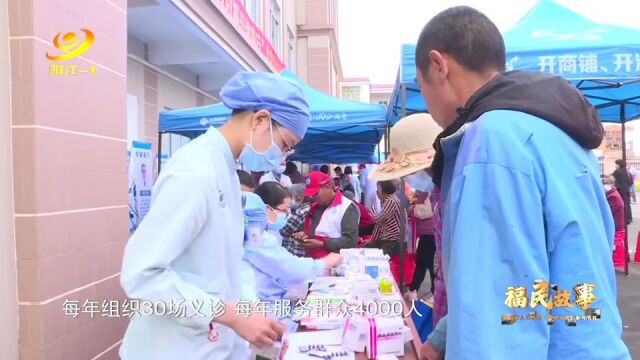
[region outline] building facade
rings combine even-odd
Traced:
[[[372,84],[370,79],[365,77],[355,77],[351,78],[344,78],[340,85],[341,98],[349,100],[377,104],[388,105],[394,86],[393,84]],[[380,149],[378,160],[380,162],[384,161],[384,154],[383,154],[385,147],[385,137],[384,134],[378,146],[379,151]],[[379,154],[376,149],[376,154]]]
[[[373,84],[369,78],[363,77],[352,77],[350,78],[344,78],[340,84],[340,97],[349,100],[377,104],[381,104],[388,105],[394,86],[393,84]]]
[[[158,113],[162,111],[207,105],[218,102],[218,93],[223,84],[239,70],[278,72],[295,62],[295,43],[291,47],[284,40],[291,34],[296,37],[295,0],[214,0],[210,1],[186,0],[163,1],[131,0],[128,4],[127,22],[128,26],[127,82],[128,96],[128,138],[152,142],[154,154],[157,150],[158,134]],[[164,134],[162,141],[162,153],[170,155],[187,142],[187,138],[176,135]]]
[[[342,70],[338,47],[338,11],[337,0],[304,0],[306,1],[296,1],[297,38],[297,64],[293,71],[304,81],[313,87],[330,95],[339,97],[338,85],[342,79]]]
[[[604,124],[604,138],[596,153],[599,158],[601,166],[601,171],[606,174],[610,174],[616,169],[615,160],[622,159],[622,148],[623,144],[622,139],[622,127],[618,124]],[[627,163],[634,166],[638,169],[640,169],[640,158],[637,158],[634,151],[634,144],[633,140],[634,134],[634,127],[627,125],[625,128],[626,151]]]
[[[394,84],[371,84],[371,103],[376,103],[381,104],[388,105],[394,88]]]
[[[0,173],[0,319],[3,325],[0,336],[3,359],[115,359],[127,324],[122,307],[125,297],[118,282],[123,250],[128,240],[127,151],[132,139],[150,142],[157,153],[159,111],[216,103],[220,87],[238,70],[278,71],[287,66],[314,87],[335,95],[342,75],[337,45],[337,0],[77,0],[59,1],[37,0],[0,0],[0,25],[0,53],[0,159],[7,170]],[[163,138],[163,153],[172,152],[186,142],[185,138]]]
[[[128,23],[128,65],[129,139],[137,138],[152,143],[155,151],[158,138],[157,113],[161,111],[206,105],[218,102],[218,90],[236,71],[245,70],[278,72],[287,67],[312,86],[329,94],[336,95],[337,79],[341,79],[341,68],[337,45],[337,13],[334,0],[242,0],[221,0],[203,1],[187,0],[161,1],[133,0],[129,2]],[[170,155],[189,140],[179,135],[164,134],[162,142],[162,153]],[[169,23],[176,24],[169,29],[162,26]]]
[[[371,102],[371,79],[364,77],[353,77],[351,78],[345,78],[341,81],[340,86],[340,90],[341,92],[340,97],[343,99],[354,101],[369,103]]]

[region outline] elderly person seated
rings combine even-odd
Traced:
[[[315,199],[305,220],[304,232],[293,235],[303,244],[308,256],[315,258],[321,258],[332,252],[337,252],[341,249],[357,247],[358,240],[358,227],[360,216],[357,205],[345,197],[341,192],[336,190],[332,180],[328,175],[321,172],[310,172],[309,177],[304,195]]]

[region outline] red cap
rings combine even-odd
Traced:
[[[319,171],[312,171],[309,175],[306,181],[306,188],[302,195],[307,196],[315,196],[319,192],[320,188],[330,183],[332,180],[329,176]]]

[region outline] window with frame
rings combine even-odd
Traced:
[[[287,29],[288,33],[288,67],[291,71],[295,71],[296,58],[295,55],[295,38],[293,33],[290,28]]]
[[[355,101],[360,101],[360,99],[361,91],[360,86],[343,86],[342,89],[342,98],[345,99]]]
[[[262,23],[261,18],[261,0],[243,0],[243,4],[247,13],[257,27],[260,28]]]
[[[271,43],[277,55],[281,58],[281,14],[280,7],[277,0],[271,0],[271,8],[270,12],[271,24]]]

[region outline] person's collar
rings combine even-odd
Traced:
[[[208,134],[216,145],[219,147],[222,152],[228,167],[234,171],[236,171],[238,164],[233,154],[230,146],[226,139],[220,132],[220,131],[213,127],[210,127],[205,134]]]
[[[343,200],[343,195],[341,191],[336,191],[334,198],[331,203],[327,206],[327,208],[334,207],[342,204]]]
[[[393,197],[397,197],[397,195],[395,194],[387,194],[385,195],[384,195],[383,199],[380,200],[383,202],[385,202],[393,198]]]
[[[343,196],[341,192],[337,190],[333,199],[330,203],[329,205],[320,205],[319,203],[315,202],[311,205],[310,212],[313,213],[319,209],[323,211],[329,208],[337,206],[343,203]]]

